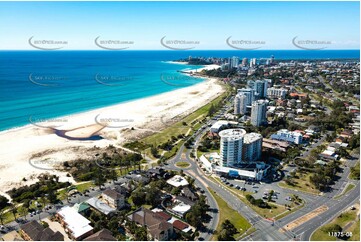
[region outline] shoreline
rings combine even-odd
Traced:
[[[194,84],[190,86],[179,88],[175,90],[165,92],[152,95],[145,97],[137,98],[130,100],[124,101],[117,103],[111,104],[103,107],[97,108],[92,108],[87,110],[70,113],[65,115],[61,115],[46,119],[46,120],[71,118],[71,116],[78,115],[88,112],[99,110],[122,104],[131,103],[131,102],[156,96],[175,91],[180,90],[180,89],[195,86],[204,82],[207,81],[208,78],[203,77],[199,77],[205,79],[200,82],[201,83]],[[221,67],[219,65],[211,64],[213,65],[208,65],[195,69],[188,69],[188,68],[180,70],[183,75],[191,75],[192,72],[196,71],[196,72],[200,71],[204,69],[207,70]],[[0,135],[4,134],[8,132],[20,130],[25,128],[34,127],[34,123],[33,125],[29,119],[30,123],[13,127],[4,130],[0,130]],[[188,62],[164,61],[167,62],[165,63],[188,65]]]
[[[218,79],[212,78],[205,78],[205,80],[197,84],[167,92],[129,101],[123,102],[105,107],[60,117],[55,119],[63,119],[67,122],[58,123],[54,122],[48,127],[37,126],[32,124],[6,130],[0,132],[0,142],[8,149],[0,151],[0,188],[0,195],[12,188],[31,184],[37,181],[37,175],[48,172],[59,176],[61,181],[75,182],[72,178],[66,176],[67,172],[60,172],[51,167],[45,170],[36,168],[29,165],[29,161],[35,157],[41,160],[48,160],[54,163],[81,158],[87,158],[84,151],[95,146],[101,148],[114,144],[118,145],[129,140],[138,139],[167,127],[167,121],[175,117],[183,117],[193,112],[224,92],[224,87],[220,85]],[[99,135],[102,139],[94,140],[81,138]],[[60,130],[66,137],[58,135]],[[72,137],[76,139],[66,139],[67,136]],[[26,177],[26,181],[21,180]]]

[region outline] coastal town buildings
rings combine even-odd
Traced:
[[[246,113],[247,107],[247,95],[244,94],[244,93],[240,93],[236,95],[234,101],[234,114],[237,115],[244,115]]]
[[[255,133],[246,133],[244,136],[243,144],[242,159],[245,163],[252,161],[259,161],[261,157],[262,151],[262,140],[263,138],[261,134]]]
[[[297,144],[301,144],[303,140],[303,136],[301,133],[292,131],[288,131],[287,129],[281,129],[276,133],[271,135],[270,138],[276,140],[285,141],[291,143]]]
[[[251,114],[251,124],[257,127],[267,122],[266,112],[267,110],[267,103],[264,101],[266,100],[258,100],[252,103]]]
[[[221,138],[220,143],[220,150],[221,166],[232,166],[234,165],[242,162],[243,142],[244,136],[247,132],[243,129],[228,129],[221,131],[219,134]]]

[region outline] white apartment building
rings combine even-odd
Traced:
[[[264,101],[266,100],[258,100],[252,103],[251,116],[251,124],[257,127],[266,122],[267,122],[266,112],[267,110],[267,103]]]
[[[251,89],[255,90],[255,96],[257,99],[264,98],[267,96],[268,82],[269,84],[268,80],[260,80],[252,81],[254,80],[250,80],[247,82],[247,86]]]
[[[267,90],[267,97],[272,98],[278,98],[285,99],[287,92],[287,90],[283,88],[276,88],[272,87]]]
[[[281,129],[276,133],[271,135],[270,138],[274,140],[286,141],[290,143],[299,144],[301,144],[303,140],[303,137],[301,133],[297,132],[288,131],[287,129]]]
[[[247,105],[247,96],[245,94],[241,93],[235,96],[234,103],[234,114],[236,115],[240,115],[238,114],[244,115],[246,113]]]
[[[221,166],[229,167],[241,162],[242,162],[243,142],[244,137],[246,133],[247,132],[243,129],[227,129],[220,132],[219,135],[221,137],[220,144],[220,160]]]
[[[263,138],[261,134],[257,133],[248,133],[244,136],[243,145],[243,151],[242,160],[243,162],[252,161],[256,161],[260,160],[262,151],[262,140]]]
[[[246,95],[247,99],[247,104],[245,105],[250,106],[251,106],[253,101],[254,101],[255,91],[254,89],[247,88],[237,89],[237,94],[242,94]]]

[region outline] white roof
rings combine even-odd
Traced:
[[[172,208],[173,211],[183,214],[189,210],[190,210],[191,206],[183,203],[181,203]]]
[[[333,156],[334,155],[334,151],[330,150],[326,150],[322,152],[322,156],[323,155]]]
[[[175,175],[175,176],[167,180],[167,183],[173,186],[178,187],[183,186],[187,186],[189,184],[187,180],[183,177],[179,175]]]
[[[209,167],[212,167],[211,163],[209,162],[207,158],[203,155],[200,157],[200,161],[204,164],[204,166],[211,168]]]
[[[262,135],[258,133],[255,133],[251,132],[253,133],[248,133],[244,135],[244,143],[248,144],[254,142],[263,138],[263,136]]]
[[[252,178],[256,178],[256,172],[254,171],[249,171],[240,169],[225,167],[216,166],[215,171],[228,173],[230,170],[237,171],[240,176],[248,177]]]
[[[211,129],[218,129],[222,127],[224,125],[228,125],[229,122],[224,120],[220,120],[218,121],[211,126]]]
[[[92,223],[87,219],[81,215],[72,207],[66,206],[61,209],[58,213],[63,219],[67,225],[67,228],[71,230],[74,237],[77,238],[90,231],[94,228],[88,224]]]
[[[116,211],[116,209],[111,207],[106,203],[99,199],[95,197],[93,197],[86,201],[88,204],[100,212],[106,215],[107,215],[112,212]]]

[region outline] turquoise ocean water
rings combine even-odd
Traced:
[[[238,56],[242,58],[269,58],[272,54],[277,59],[346,59],[350,58],[359,59],[359,50],[341,51],[324,50],[320,51],[269,51],[262,51],[0,51],[0,88],[1,92],[0,101],[0,131],[29,124],[29,117],[36,117],[36,119],[44,119],[58,117],[146,97],[170,91],[198,83],[204,80],[197,78],[189,78],[178,72],[187,68],[194,69],[201,66],[188,66],[180,64],[173,64],[166,62],[190,56],[204,56],[225,57]]]

